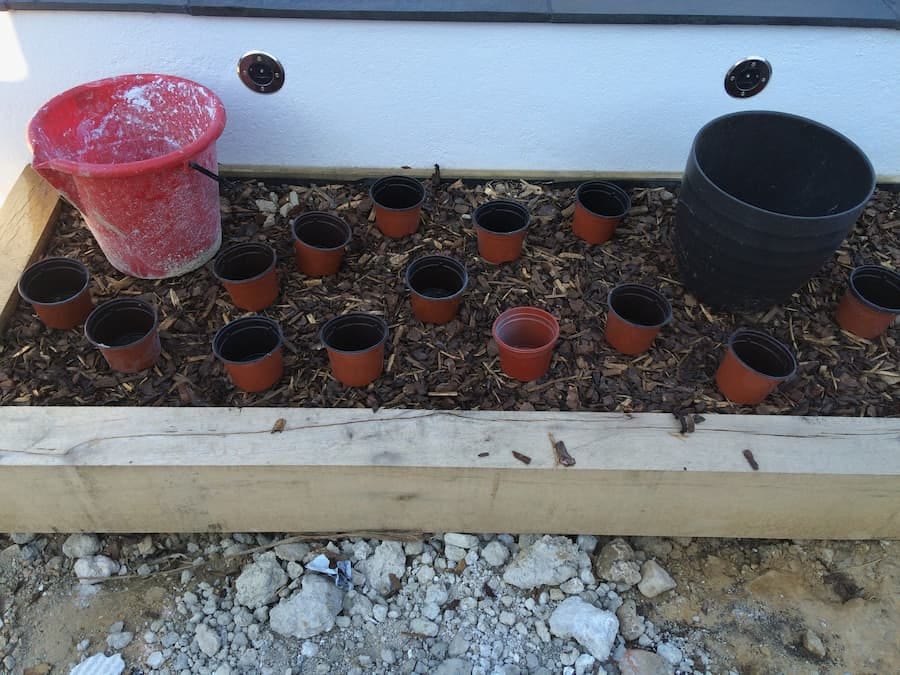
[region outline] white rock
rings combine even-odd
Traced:
[[[452,563],[456,563],[460,560],[464,559],[467,553],[466,549],[452,545],[446,545],[444,552],[446,559]]]
[[[14,544],[22,546],[27,544],[33,541],[37,537],[36,533],[29,533],[18,532],[14,533],[10,533],[10,537]]]
[[[301,655],[307,658],[311,658],[316,656],[319,651],[319,647],[314,642],[308,641],[304,641],[301,647]]]
[[[394,574],[398,579],[402,578],[405,572],[405,555],[402,545],[395,541],[385,541],[377,546],[372,557],[360,563],[371,587],[382,595],[386,595],[392,591],[390,574]]]
[[[664,642],[657,645],[656,653],[668,662],[674,666],[679,664],[683,657],[682,651],[674,644],[668,642]]]
[[[69,536],[62,545],[62,551],[65,556],[69,558],[82,558],[94,555],[100,550],[100,542],[98,537],[93,534],[76,533]]]
[[[664,568],[658,564],[655,560],[648,560],[643,565],[641,569],[642,579],[638,584],[638,588],[643,595],[651,598],[673,589],[676,588],[676,583]]]
[[[108,646],[114,650],[122,650],[132,642],[133,638],[133,633],[126,631],[120,631],[109,634],[106,639]]]
[[[484,547],[481,553],[482,558],[490,567],[497,567],[506,563],[509,558],[510,553],[507,547],[497,540],[493,540]]]
[[[277,205],[273,202],[268,200],[258,199],[255,202],[260,212],[267,213],[275,213],[277,210]]]
[[[410,621],[410,632],[427,636],[428,637],[435,637],[438,633],[439,629],[437,624],[429,620],[421,618],[416,618]]]
[[[673,668],[667,661],[653,652],[637,649],[630,649],[625,651],[618,663],[619,669],[621,675],[671,675]]]
[[[153,540],[151,536],[147,535],[137,544],[137,548],[138,552],[141,556],[146,556],[152,553],[155,548]]]
[[[369,557],[372,553],[372,548],[365,540],[361,540],[352,545],[353,557],[358,561],[362,561]]]
[[[387,606],[378,604],[373,605],[372,614],[374,619],[379,622],[383,622],[387,618],[388,610]]]
[[[575,671],[576,675],[585,675],[589,673],[594,674],[594,664],[596,663],[596,659],[591,654],[581,654],[574,662]]]
[[[119,654],[108,657],[101,653],[98,653],[81,662],[70,671],[69,675],[119,675],[125,670],[125,662]]]
[[[581,550],[590,554],[593,553],[596,548],[598,541],[597,537],[592,535],[578,535],[576,539],[576,543]]]
[[[816,633],[811,630],[807,630],[804,635],[802,643],[805,650],[812,655],[823,659],[827,654],[827,650],[822,640]]]
[[[90,640],[88,639],[84,639],[77,644],[76,648],[78,652],[82,652],[86,650],[89,646],[90,644]]]
[[[275,633],[306,639],[330,630],[335,626],[335,619],[342,609],[342,594],[330,578],[312,574],[303,576],[300,590],[286,600],[282,601],[269,612],[270,627]]]
[[[222,664],[217,667],[215,671],[213,671],[212,675],[233,675],[233,671],[228,664]]]
[[[287,561],[302,562],[305,557],[310,551],[310,547],[304,543],[287,543],[275,547],[274,551],[277,558]]]
[[[157,669],[164,663],[165,659],[161,651],[154,651],[149,654],[145,660],[146,665],[151,668]]]
[[[281,587],[287,584],[288,578],[277,561],[274,553],[269,552],[259,556],[257,561],[245,567],[235,583],[236,591],[235,598],[236,602],[251,609],[255,609],[275,601],[277,592]]]
[[[504,571],[503,578],[505,582],[522,589],[531,589],[543,585],[556,586],[577,575],[577,563],[579,551],[576,545],[564,537],[553,537],[546,535],[530,546],[520,551]]]
[[[516,617],[514,613],[508,611],[504,611],[500,613],[499,618],[500,623],[509,626],[513,626],[516,622]]]
[[[110,577],[119,570],[119,564],[107,556],[99,555],[77,559],[74,566],[74,571],[82,583],[90,584],[95,582],[95,580]]]
[[[465,659],[457,658],[444,660],[435,670],[431,671],[433,675],[470,675],[473,671],[471,663]],[[485,672],[482,668],[481,672]]]
[[[205,624],[199,624],[195,630],[195,638],[199,649],[205,654],[210,657],[215,656],[219,651],[221,647],[221,642],[218,633],[212,628]]]
[[[644,619],[637,614],[636,605],[634,599],[627,599],[623,603],[616,611],[616,615],[619,621],[619,629],[622,636],[625,640],[631,641],[636,640],[644,633],[645,629]]]
[[[453,533],[445,533],[443,538],[445,545],[459,547],[465,549],[470,549],[478,547],[479,540],[477,536],[469,534]]]
[[[585,589],[584,583],[577,576],[561,584],[559,588],[563,593],[570,595],[576,595],[582,593]]]
[[[608,659],[618,631],[618,620],[614,614],[597,608],[576,597],[569,597],[554,610],[549,621],[551,633],[563,638],[572,637],[583,646],[597,659],[601,661]]]

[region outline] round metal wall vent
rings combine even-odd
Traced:
[[[724,84],[726,92],[731,96],[737,98],[749,98],[761,92],[771,79],[772,69],[768,61],[759,57],[747,57],[732,66],[726,74]]]
[[[240,59],[238,65],[238,74],[240,79],[247,87],[256,92],[267,94],[277,92],[283,86],[285,78],[284,68],[276,58],[264,52],[255,51],[244,54]]]

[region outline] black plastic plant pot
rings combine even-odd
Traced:
[[[161,348],[158,332],[157,313],[149,303],[136,298],[117,298],[99,305],[90,315],[85,322],[85,335],[89,342],[100,350],[110,367],[120,372],[129,373],[142,371],[154,365],[160,356]]]
[[[227,324],[217,332],[213,340],[213,353],[224,365],[233,383],[237,388],[247,392],[260,392],[268,389],[280,379],[283,373],[282,336],[279,324],[273,320],[262,316],[250,316],[237,319]]]
[[[781,112],[749,111],[730,114],[711,121],[698,132],[689,155],[677,207],[675,246],[681,275],[688,288],[701,300],[712,307],[734,311],[759,310],[786,300],[820,270],[848,234],[875,188],[875,172],[864,152],[845,136],[815,121]]]
[[[425,323],[441,324],[449,322],[456,316],[462,294],[468,284],[468,275],[465,265],[458,260],[449,256],[436,254],[423,256],[413,261],[408,267],[406,273],[406,282],[411,292],[411,302],[414,314],[421,321]]]

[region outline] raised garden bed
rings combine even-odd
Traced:
[[[669,242],[677,188],[635,187],[631,214],[610,243],[588,248],[568,230],[574,187],[511,181],[432,183],[420,232],[404,240],[386,240],[371,223],[371,205],[363,185],[238,184],[223,196],[223,229],[227,241],[267,240],[279,253],[283,294],[267,314],[281,322],[287,339],[284,379],[272,391],[250,395],[235,391],[210,353],[211,335],[238,314],[208,269],[160,283],[127,278],[110,267],[73,210],[65,206],[54,223],[51,197],[33,175],[25,174],[29,218],[6,214],[2,227],[42,233],[41,217],[55,229],[47,252],[80,258],[91,268],[96,299],[136,295],[154,301],[160,312],[164,356],[157,368],[137,376],[112,373],[79,331],[48,332],[21,302],[7,323],[0,350],[0,414],[10,432],[0,443],[0,502],[6,529],[299,529],[404,528],[754,536],[900,537],[900,411],[898,354],[895,329],[872,343],[839,331],[831,314],[851,267],[868,261],[900,266],[900,203],[894,194],[879,191],[836,258],[786,305],[755,315],[714,314],[682,289]],[[759,407],[736,407],[718,394],[712,379],[728,335],[737,326],[760,327],[795,347],[800,367],[797,377]],[[384,314],[391,328],[385,376],[366,389],[345,389],[332,379],[316,333],[325,320],[348,309]],[[544,307],[560,318],[561,340],[546,378],[520,385],[500,374],[489,325],[501,310],[520,303]],[[676,316],[647,355],[633,358],[616,354],[602,339],[606,295],[612,284],[628,280],[658,286],[672,301]],[[437,251],[452,253],[467,263],[471,279],[458,320],[440,327],[426,327],[412,319],[402,273],[413,256]],[[353,226],[353,239],[340,274],[323,280],[305,278],[295,270],[287,222],[292,214],[311,209],[335,210]],[[527,202],[534,216],[522,259],[500,267],[479,260],[469,215],[480,202],[499,196]],[[554,461],[550,432],[576,456],[576,467],[564,468]],[[67,406],[178,406],[184,410],[90,409]],[[701,414],[693,434],[682,434],[679,416]],[[511,454],[512,449],[533,459],[527,466]],[[243,486],[244,500],[234,500],[235,485]]]

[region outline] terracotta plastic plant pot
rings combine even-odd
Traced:
[[[157,362],[161,351],[156,310],[148,303],[136,298],[120,298],[101,303],[88,317],[85,324],[85,335],[89,342],[99,349],[110,367],[118,372],[129,373],[137,372],[150,368]]]
[[[672,319],[671,305],[663,295],[654,289],[640,284],[621,284],[610,291],[608,298],[609,311],[607,317],[605,336],[608,343],[619,352],[630,355],[640,354],[648,350],[662,327]]]
[[[334,377],[344,385],[352,387],[366,386],[378,378],[383,373],[385,344],[388,333],[387,323],[378,316],[362,313],[350,313],[330,319],[321,329],[321,339],[327,350]]]
[[[213,353],[223,364],[233,384],[239,389],[246,392],[258,392],[270,389],[283,375],[282,334],[278,323],[271,319],[260,316],[248,316],[229,322],[216,333],[213,340]]]
[[[502,312],[493,323],[492,334],[498,346],[501,367],[508,376],[526,382],[539,379],[546,373],[550,365],[553,349],[559,337],[559,326],[555,317],[542,309],[531,307],[515,307]]]
[[[296,265],[300,272],[309,276],[328,276],[338,272],[347,246],[351,238],[351,228],[344,220],[327,212],[319,211],[311,211],[298,216],[292,223]]]
[[[259,311],[271,305],[278,296],[279,287],[276,269],[276,255],[273,247],[260,243],[241,243],[230,247],[220,253],[213,266],[213,273],[222,283],[228,292],[233,304],[239,308],[251,311]]]
[[[479,255],[487,261],[496,264],[513,261],[520,257],[522,247],[530,221],[530,214],[524,206],[511,200],[495,200],[481,205],[474,211],[472,219],[476,229]]]
[[[796,359],[788,347],[776,339],[762,332],[748,329],[739,329],[732,334],[729,340],[727,351],[716,373],[716,383],[721,393],[732,402],[740,404],[753,405],[760,403],[782,382],[794,375],[797,369]]]
[[[630,208],[630,198],[624,190],[611,183],[601,181],[585,182],[576,190],[576,204],[572,222],[573,232],[580,238],[590,244],[598,244],[608,241]]]
[[[863,338],[872,339],[877,337],[887,330],[900,313],[900,273],[882,266],[866,265],[855,268],[850,275],[848,288],[836,311],[836,319],[843,329]]]
[[[417,231],[419,224],[421,208],[426,196],[425,189],[420,181],[404,176],[387,176],[378,180],[372,185],[370,193],[375,209],[376,225],[385,236],[395,238],[407,236]]]
[[[90,276],[87,268],[77,260],[59,257],[52,257],[37,262],[28,267],[21,276],[18,283],[18,290],[23,299],[30,303],[38,316],[47,327],[57,329],[70,329],[83,322],[93,309],[93,304],[90,292]]]
[[[465,265],[457,259],[444,255],[426,255],[415,260],[407,267],[406,282],[411,292],[411,304],[415,317],[424,323],[443,324],[452,320],[457,314],[462,295],[468,283],[468,275]]]

